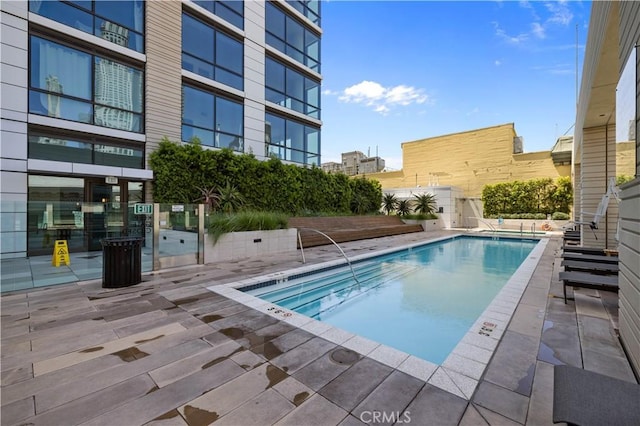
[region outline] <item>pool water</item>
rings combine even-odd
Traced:
[[[353,273],[348,266],[246,292],[278,305],[387,345],[437,364],[441,364],[529,254],[538,241],[521,239],[470,237],[465,236],[438,242],[382,256],[353,264]]]

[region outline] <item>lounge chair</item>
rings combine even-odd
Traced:
[[[561,262],[561,266],[564,266],[565,271],[576,271],[591,272],[595,274],[613,275],[617,275],[619,272],[619,265],[616,263],[607,263],[587,262],[575,260],[564,260]]]
[[[554,369],[553,423],[565,422],[570,425],[588,426],[592,425],[623,426],[640,424],[640,385],[607,376],[567,365],[556,365]]]
[[[619,288],[617,275],[598,275],[585,272],[572,271],[570,272],[560,272],[559,275],[560,280],[563,281],[563,285],[564,303],[567,303],[566,287],[568,286],[592,289],[608,291],[618,292]]]
[[[618,263],[619,259],[617,256],[595,255],[576,253],[567,252],[562,254],[562,258],[566,260],[572,260],[592,262],[603,263]]]
[[[585,254],[606,255],[605,249],[601,248],[592,247],[588,247],[573,245],[563,246],[562,248],[563,252],[580,253]]]

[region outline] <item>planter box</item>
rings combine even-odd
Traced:
[[[402,219],[404,223],[411,224],[420,224],[425,232],[431,231],[440,230],[444,229],[444,224],[442,218],[438,217],[440,218],[427,220],[422,220]]]
[[[293,228],[288,229],[264,231],[233,232],[222,235],[214,245],[213,238],[205,233],[204,252],[204,260],[205,264],[268,255],[277,253],[296,252],[297,248],[297,230]]]
[[[535,232],[543,232],[541,227],[543,223],[548,223],[551,227],[551,231],[562,231],[562,227],[568,223],[568,220],[557,220],[557,221],[542,219],[503,219],[503,223],[501,225],[498,223],[498,219],[482,219],[489,223],[497,229],[500,230],[515,230],[519,231],[521,224],[523,232],[530,232],[532,227],[535,226]],[[489,229],[486,223],[479,222],[478,227]]]

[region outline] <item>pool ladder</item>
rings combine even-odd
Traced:
[[[338,248],[338,249],[347,262],[352,274],[354,279],[359,286],[361,285],[355,274],[353,267],[350,260],[340,246],[330,237],[326,234],[316,229],[308,228],[298,228],[297,234],[302,256],[303,263],[306,263],[306,259],[305,259],[303,246],[301,238],[300,230],[306,230],[315,232],[325,237]]]

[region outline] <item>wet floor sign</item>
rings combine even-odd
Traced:
[[[52,263],[53,266],[58,267],[63,264],[70,266],[70,260],[69,253],[66,240],[56,240],[55,242]]]

